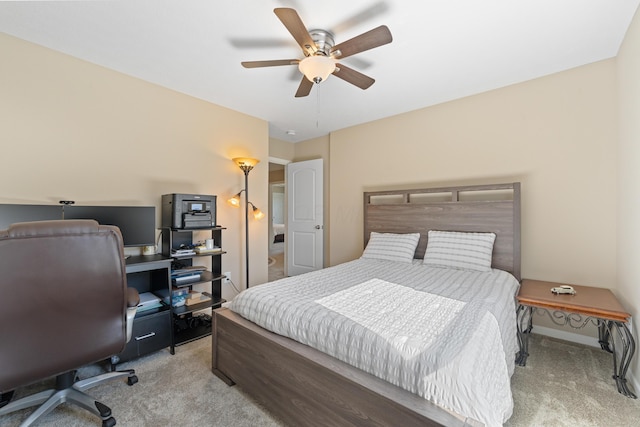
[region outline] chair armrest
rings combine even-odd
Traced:
[[[127,302],[126,325],[126,333],[127,335],[126,342],[129,342],[131,338],[134,319],[136,314],[138,303],[139,305],[140,300],[138,291],[134,288],[129,287],[127,290]]]
[[[137,289],[129,287],[128,289],[127,287],[127,307],[136,307],[138,306],[140,301],[139,294],[137,290]]]

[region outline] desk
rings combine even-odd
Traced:
[[[626,312],[615,296],[609,289],[572,285],[577,294],[553,294],[550,289],[562,285],[558,283],[524,279],[517,296],[518,303],[517,314],[518,339],[520,350],[516,358],[516,363],[520,366],[525,366],[528,355],[528,340],[532,327],[532,315],[534,311],[546,313],[555,324],[562,326],[568,325],[577,329],[581,328],[591,322],[598,327],[600,345],[602,349],[613,354],[614,378],[619,392],[627,397],[636,398],[635,394],[629,389],[626,379],[626,374],[630,363],[635,351],[635,342],[629,330],[628,325],[630,314]],[[621,348],[616,348],[617,343]]]

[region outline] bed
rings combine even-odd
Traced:
[[[323,270],[255,287],[233,302],[232,309],[216,309],[213,320],[213,372],[229,384],[237,384],[268,408],[274,415],[290,425],[500,425],[510,414],[512,404],[509,383],[517,350],[515,326],[515,295],[520,277],[520,183],[364,193],[364,225],[365,249],[362,258]],[[432,265],[438,258],[432,247],[439,237],[450,237],[450,232],[462,232],[466,235],[494,235],[495,241],[491,246],[489,271],[470,272],[466,269],[424,265],[425,252]],[[405,252],[400,259],[383,259],[370,250],[390,244],[383,239],[396,235],[403,245],[410,234],[415,237],[408,260]],[[301,300],[288,301],[292,288]],[[298,329],[297,324],[318,325],[313,329]],[[389,320],[394,317],[404,322],[400,328]],[[279,315],[271,316],[261,306],[273,309]],[[300,308],[302,315],[295,318],[292,307]],[[486,378],[482,369],[498,379]],[[450,287],[443,278],[457,284]]]
[[[274,239],[273,243],[279,243],[284,242],[285,230],[285,224],[275,223],[273,223],[273,229]]]

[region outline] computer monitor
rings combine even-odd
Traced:
[[[64,207],[64,219],[94,219],[99,223],[105,225],[115,225],[119,228],[123,237],[124,246],[151,246],[155,245],[156,229],[155,223],[156,219],[155,211],[155,207],[151,206],[85,206],[69,205]]]
[[[51,220],[58,220],[62,219],[62,206],[58,205],[36,205],[14,204],[0,204],[0,229],[7,229],[11,224],[21,222]]]

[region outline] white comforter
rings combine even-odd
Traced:
[[[417,261],[411,264],[369,259],[360,259],[337,266],[255,287],[243,292],[232,301],[230,309],[266,329],[313,347],[464,416],[470,417],[491,426],[502,425],[511,415],[513,406],[510,383],[517,346],[514,296],[518,287],[516,279],[508,273],[498,270],[485,273],[425,266]]]

